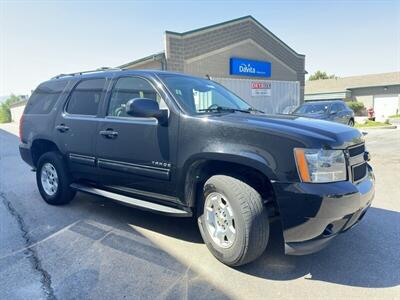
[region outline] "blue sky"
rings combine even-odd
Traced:
[[[96,68],[102,66],[115,66],[163,50],[163,34],[165,30],[178,31],[185,31],[248,15],[252,15],[296,51],[306,55],[306,70],[310,73],[320,69],[341,77],[353,75],[396,71],[400,70],[400,1],[219,1],[22,1],[8,1],[0,0],[0,96],[11,93],[24,94],[35,88],[39,83],[57,74]]]

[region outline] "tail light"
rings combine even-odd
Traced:
[[[19,134],[20,142],[23,142],[22,138],[24,137],[22,137],[23,131],[23,127],[22,129],[24,120],[24,115],[22,115],[19,122]]]

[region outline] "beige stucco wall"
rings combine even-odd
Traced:
[[[364,96],[355,96],[354,99],[355,100],[359,102],[365,103],[364,104],[365,108],[369,109],[367,108],[373,107],[373,103],[374,97],[373,95],[368,95]]]
[[[254,42],[250,40],[249,40],[212,52],[189,59],[184,61],[184,72],[186,73],[203,77],[207,74],[213,77],[223,77],[246,78],[248,79],[252,77],[235,76],[229,75],[230,69],[229,63],[231,57],[238,57],[264,61],[270,61],[272,65],[272,75],[269,79],[274,80],[297,81],[297,73],[263,49]]]
[[[10,108],[11,114],[11,118],[13,122],[15,122],[19,123],[20,119],[23,114],[25,107],[25,105],[23,105],[19,106]]]

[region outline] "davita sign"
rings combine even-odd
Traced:
[[[256,77],[271,77],[271,63],[266,61],[259,61],[240,58],[230,58],[230,74],[233,75],[249,76]]]

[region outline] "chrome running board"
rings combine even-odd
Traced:
[[[192,217],[192,212],[181,209],[160,204],[134,198],[112,192],[104,190],[94,187],[77,183],[73,183],[69,186],[76,190],[83,192],[100,196],[111,199],[124,204],[142,209],[160,213],[172,216],[183,217]]]

